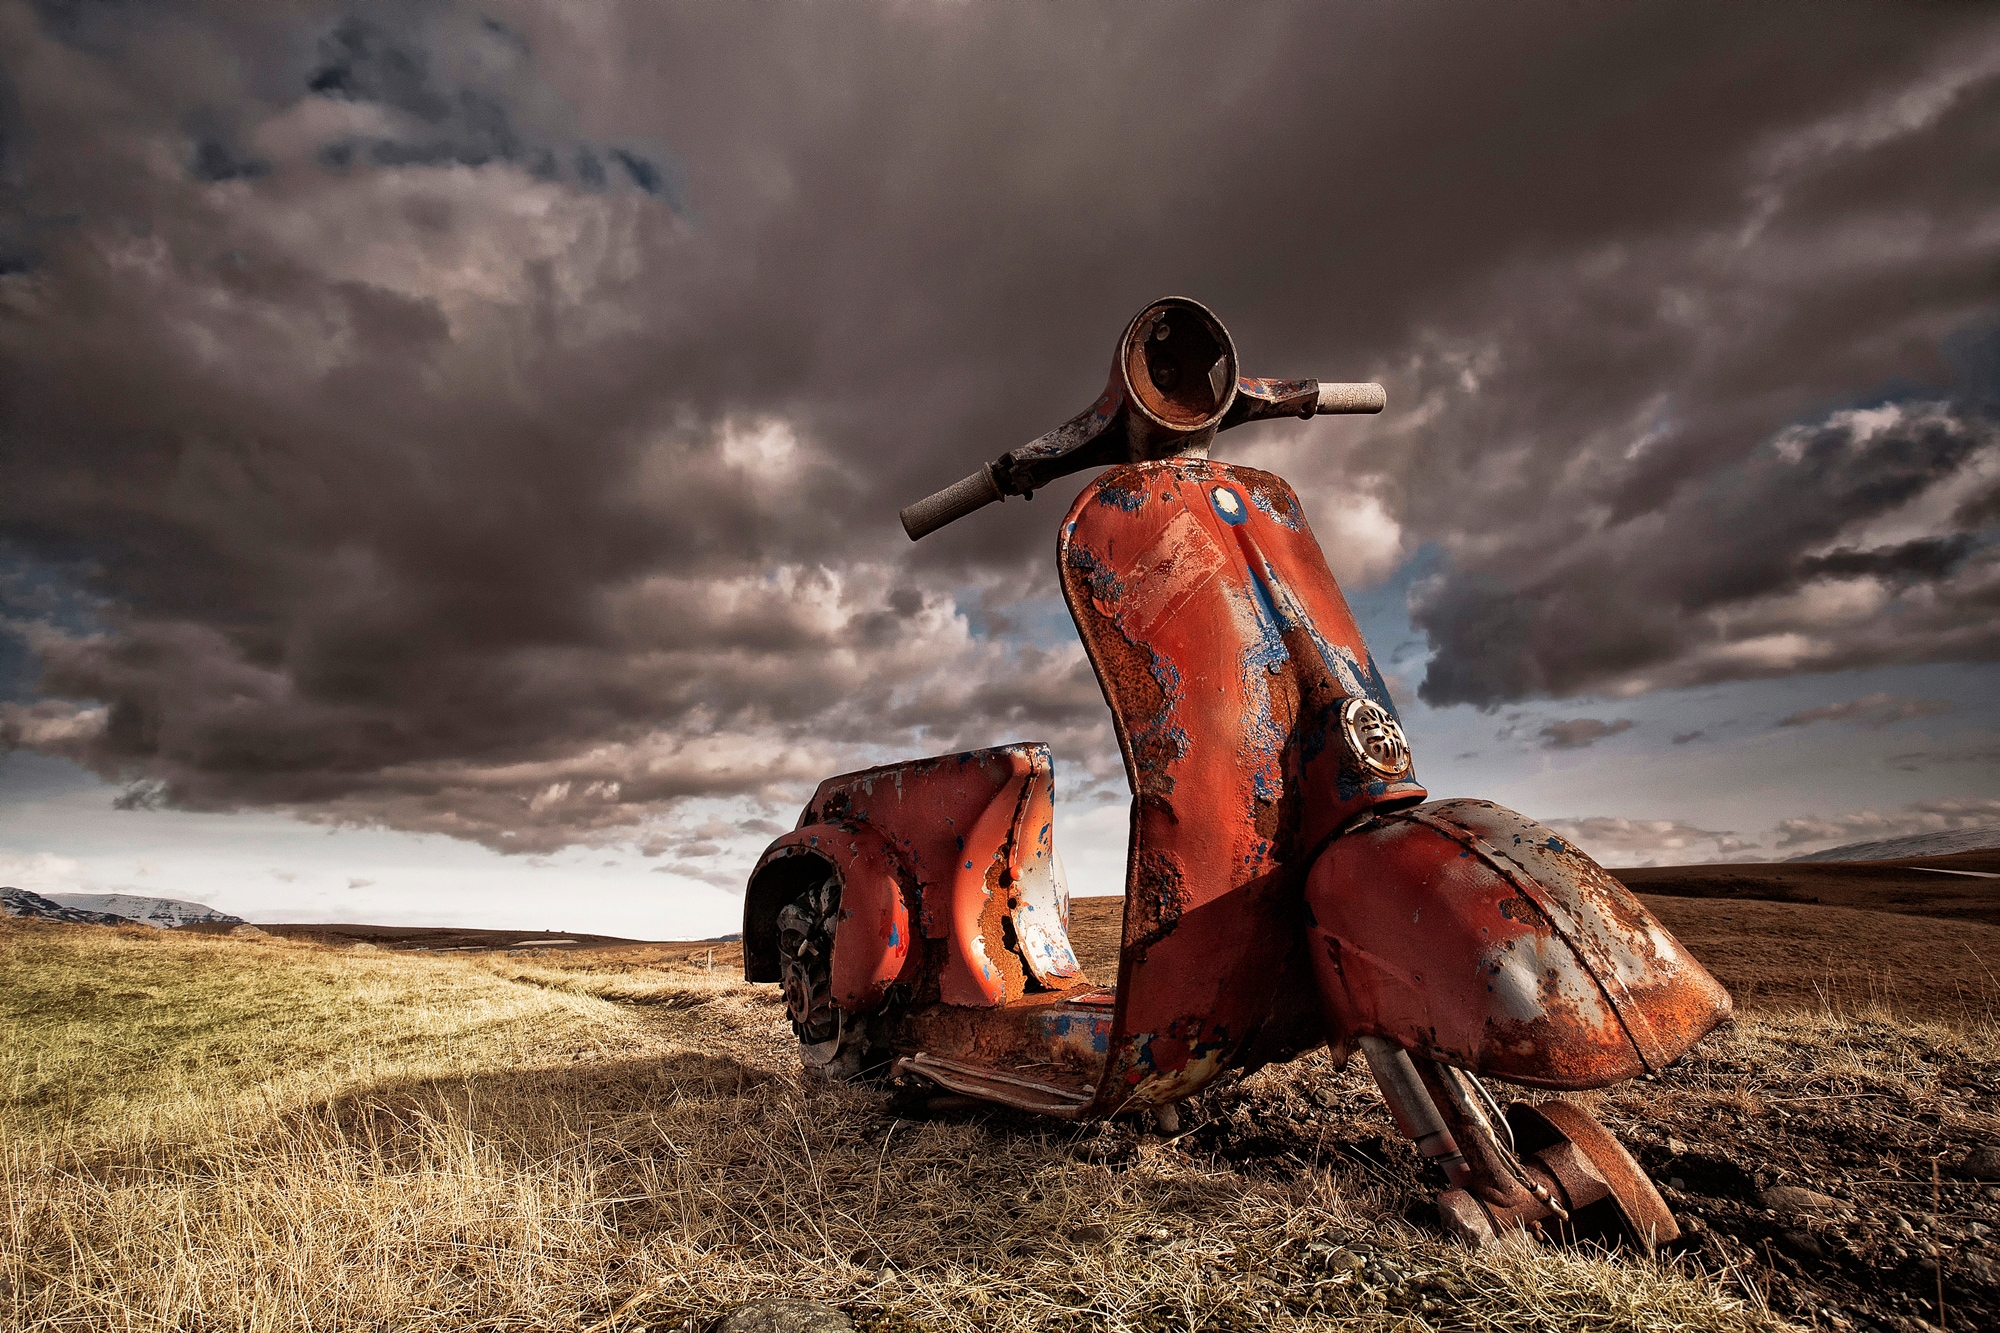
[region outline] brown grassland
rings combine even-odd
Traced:
[[[1427,1225],[1427,1194],[1360,1070],[1313,1056],[1204,1093],[1179,1139],[1164,1143],[1129,1126],[1074,1127],[997,1112],[911,1119],[879,1091],[828,1085],[802,1074],[774,990],[737,981],[735,949],[701,946],[616,946],[436,954],[323,939],[244,938],[0,919],[0,1324],[38,1330],[704,1329],[730,1304],[769,1294],[827,1300],[869,1329],[1282,1329],[1729,1330],[1799,1325],[1912,1327],[1938,1318],[1930,1293],[1942,1257],[1948,1327],[1994,1326],[2000,1303],[1982,1252],[2000,1216],[2000,1191],[1960,1178],[1956,1166],[2000,1127],[1992,925],[1897,919],[1952,934],[1898,944],[1867,911],[1871,962],[1857,964],[1845,908],[1652,900],[1740,994],[1739,1018],[1668,1074],[1584,1099],[1631,1143],[1694,1230],[1687,1250],[1664,1258],[1521,1246],[1477,1254],[1447,1243]],[[1118,899],[1078,900],[1078,944],[1099,976],[1114,962]],[[1771,1184],[1804,1184],[1845,1201],[1848,1211],[1792,1218],[1757,1203]],[[1934,1210],[1931,1162],[1944,1163]]]

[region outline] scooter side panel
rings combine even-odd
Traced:
[[[808,855],[831,865],[841,881],[839,916],[829,974],[835,1003],[853,1013],[873,1010],[911,967],[909,911],[898,876],[895,856],[880,835],[865,825],[850,822],[839,824],[811,824],[779,837],[762,855],[750,878],[752,897],[770,867]]]
[[[1269,474],[1201,459],[1127,465],[1107,471],[1076,500],[1062,530],[1058,559],[1065,596],[1112,708],[1134,795],[1116,1035],[1097,1110],[1176,1100],[1243,1058],[1280,1059],[1324,1040],[1310,969],[1301,954],[1303,882],[1311,856],[1346,823],[1374,809],[1423,800],[1404,751],[1388,773],[1371,767],[1342,727],[1343,706],[1362,699],[1394,728],[1393,703],[1288,485]]]
[[[1036,788],[1049,785],[1051,768],[1047,746],[1029,743],[924,759],[838,776],[821,784],[803,819],[858,821],[880,832],[920,889],[922,934],[929,942],[927,984],[918,998],[974,1007],[997,1006],[1027,991],[1028,969],[1006,940],[1012,883],[1017,867],[1017,829]]]
[[[1379,1035],[1432,1059],[1519,1083],[1561,1089],[1592,1088],[1667,1066],[1731,1012],[1728,994],[1614,878],[1539,824],[1485,801],[1443,801],[1394,814],[1336,840],[1314,865],[1306,891],[1313,959],[1332,1023],[1350,1035]]]

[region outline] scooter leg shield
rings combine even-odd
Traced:
[[[1598,1087],[1667,1066],[1730,1014],[1730,996],[1623,886],[1583,853],[1543,826],[1489,802],[1451,799],[1388,815],[1334,840],[1313,865],[1307,885],[1311,955],[1331,1028],[1351,1037],[1378,1036],[1440,1062],[1521,1084],[1566,1090]]]

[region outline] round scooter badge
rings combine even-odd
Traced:
[[[1406,738],[1398,722],[1388,710],[1367,698],[1349,698],[1342,707],[1341,714],[1343,735],[1350,750],[1366,768],[1384,777],[1400,776],[1409,770],[1410,754]]]

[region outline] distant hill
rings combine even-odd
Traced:
[[[1924,833],[1889,839],[1849,844],[1789,859],[1791,862],[1872,861],[1929,857],[1967,851],[2000,848],[2000,824],[1979,827]]]
[[[1979,922],[2000,927],[2000,849],[1979,849],[1909,858],[1860,861],[1717,863],[1670,867],[1620,868],[1610,872],[1635,892],[1688,898],[1747,899],[1833,906]]]
[[[10,886],[0,888],[0,912],[6,915],[79,924],[97,924],[116,925],[133,923],[130,918],[104,911],[70,907],[29,891]]]
[[[89,912],[113,914],[122,918],[163,928],[174,928],[197,923],[242,924],[241,918],[219,912],[203,904],[181,900],[126,894],[64,894],[47,895],[48,899],[64,907]]]

